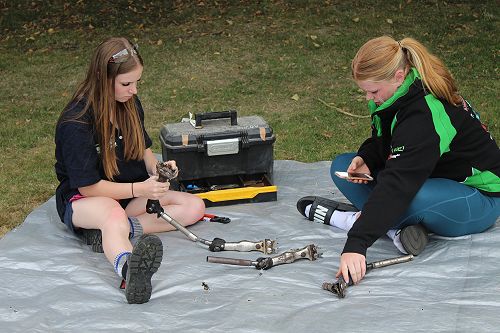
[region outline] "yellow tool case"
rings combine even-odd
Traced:
[[[182,191],[196,194],[204,200],[207,207],[240,203],[253,202],[273,201],[277,200],[277,187],[273,185],[273,145],[276,138],[268,124],[260,116],[237,117],[237,111],[230,111],[195,114],[194,119],[185,119],[180,123],[166,124],[160,129],[160,137],[162,148],[162,157],[164,161],[175,160],[179,168],[179,172],[177,188]]]

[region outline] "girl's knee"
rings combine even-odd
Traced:
[[[128,217],[124,209],[119,206],[111,208],[107,215],[105,222],[101,229],[102,230],[106,230],[114,232],[129,232],[130,226],[128,221]]]
[[[190,225],[195,223],[201,219],[205,213],[205,204],[203,200],[197,196],[193,195],[189,200],[189,201],[186,205],[186,209],[188,216],[189,214],[188,224]]]

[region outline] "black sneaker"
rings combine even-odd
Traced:
[[[402,245],[408,254],[413,254],[411,255],[417,256],[423,251],[426,246],[428,242],[428,233],[424,226],[420,224],[415,224],[402,228],[400,232],[400,240]]]
[[[127,261],[127,265],[125,293],[128,304],[141,304],[149,301],[152,291],[151,279],[153,274],[156,273],[161,264],[163,253],[163,248],[162,243],[159,237],[155,235],[144,234],[139,239],[135,245]]]
[[[102,235],[101,230],[97,229],[82,229],[81,236],[82,241],[91,247],[92,251],[95,252],[99,253],[103,253],[102,239]]]

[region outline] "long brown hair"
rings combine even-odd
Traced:
[[[104,171],[107,178],[112,180],[119,173],[117,165],[114,143],[116,139],[114,130],[119,129],[123,137],[124,147],[124,156],[126,160],[139,160],[143,159],[145,148],[144,136],[136,104],[135,97],[123,103],[115,101],[115,80],[118,75],[127,73],[144,64],[141,56],[129,40],[119,37],[112,37],[101,43],[96,49],[93,55],[85,78],[78,86],[76,91],[60,117],[58,123],[65,121],[80,121],[90,108],[92,112],[95,132],[100,149],[100,154]],[[86,104],[80,113],[71,118],[66,117],[65,113],[74,105],[83,100]],[[112,56],[125,49],[129,50],[129,55],[126,61],[120,63],[110,62]]]
[[[449,71],[440,59],[432,54],[419,42],[412,38],[405,38],[398,42],[390,36],[384,36],[372,39],[365,43],[358,51],[352,62],[352,74],[354,79],[358,81],[370,80],[375,82],[389,80],[393,78],[398,69],[408,70],[410,66],[415,67],[419,72],[425,88],[432,94],[438,98],[444,99],[455,106],[461,103],[462,99],[458,93],[457,87],[453,78]]]

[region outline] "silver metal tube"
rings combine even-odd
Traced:
[[[396,264],[407,262],[413,260],[414,256],[410,254],[409,255],[393,258],[383,260],[374,262],[367,264],[367,269],[373,269],[380,268]]]
[[[250,260],[241,259],[229,258],[221,257],[207,256],[207,262],[214,263],[226,264],[244,266],[255,266],[257,262]]]
[[[190,239],[195,242],[198,241],[198,237],[193,233],[179,223],[167,214],[165,212],[161,212],[160,215],[161,217],[173,226],[178,230],[184,234]]]

